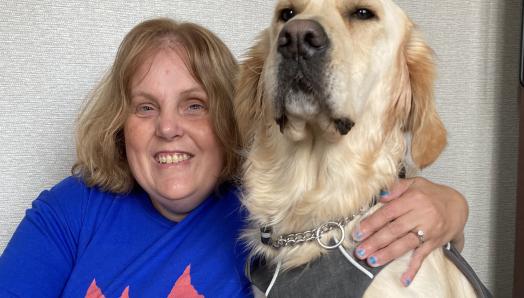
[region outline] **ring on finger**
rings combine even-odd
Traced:
[[[409,231],[414,234],[416,234],[414,235],[418,238],[419,242],[419,246],[422,246],[420,245],[424,244],[425,240],[425,234],[423,230],[419,229],[416,231]]]

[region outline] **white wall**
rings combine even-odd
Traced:
[[[0,252],[4,248],[26,209],[41,190],[49,187],[68,175],[74,159],[73,124],[81,103],[111,63],[119,43],[127,31],[141,20],[154,16],[165,16],[197,22],[210,28],[225,40],[238,58],[246,50],[258,31],[269,23],[274,0],[172,1],[97,1],[53,1],[9,0],[0,2]],[[423,174],[435,181],[453,186],[466,195],[470,204],[470,218],[466,228],[466,246],[464,254],[497,297],[509,297],[511,293],[514,238],[514,203],[516,183],[517,137],[517,74],[521,3],[517,0],[482,1],[423,0],[415,1],[398,1],[419,25],[438,55],[439,75],[436,90],[439,109],[449,131],[449,145],[441,159]]]

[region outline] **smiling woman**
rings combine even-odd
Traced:
[[[242,272],[246,251],[237,239],[244,224],[244,217],[237,198],[237,187],[231,182],[237,173],[239,138],[232,107],[233,84],[237,64],[226,46],[210,31],[192,23],[178,23],[169,19],[155,19],[139,24],[128,33],[121,45],[112,68],[94,92],[78,120],[77,143],[77,161],[73,169],[74,177],[67,178],[49,191],[42,192],[28,212],[0,259],[0,297],[172,297],[200,297],[205,296],[242,297],[251,296],[249,284]]]
[[[214,188],[222,170],[224,162],[224,150],[215,135],[208,109],[209,101],[205,91],[191,75],[181,57],[183,53],[175,41],[166,40],[164,45],[152,56],[141,65],[131,81],[131,110],[124,125],[124,135],[127,159],[132,173],[138,183],[149,195],[154,205],[164,217],[178,222],[203,201]]]
[[[221,170],[220,181],[228,180],[234,176],[239,163],[237,153],[239,146],[239,140],[230,100],[219,100],[225,98],[230,99],[233,95],[233,78],[237,68],[234,58],[224,44],[207,30],[192,24],[174,25],[166,20],[163,21],[147,21],[130,32],[121,45],[113,66],[103,82],[93,93],[94,100],[88,103],[80,116],[77,135],[77,160],[72,171],[83,178],[89,186],[97,185],[105,190],[124,193],[132,188],[134,181],[125,156],[124,125],[132,108],[132,97],[150,90],[134,90],[135,85],[148,78],[149,73],[160,52],[173,53],[171,62],[177,62],[191,78],[194,90],[181,90],[185,93],[193,91],[203,98],[210,98],[208,105],[209,121],[224,152],[224,166]],[[204,54],[206,50],[221,53],[214,56]],[[153,94],[145,94],[141,97],[155,99]],[[179,79],[165,75],[165,79]],[[154,105],[150,105],[141,109],[151,109]]]

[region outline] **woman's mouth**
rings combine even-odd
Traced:
[[[182,162],[187,160],[191,158],[193,156],[187,153],[159,153],[161,154],[157,154],[156,159],[158,163],[163,164],[174,164]]]

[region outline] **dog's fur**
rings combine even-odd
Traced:
[[[326,252],[315,242],[276,250],[260,243],[260,226],[272,226],[275,236],[308,230],[327,222],[353,214],[394,183],[402,167],[406,167],[408,172],[428,166],[438,157],[446,143],[446,131],[436,112],[433,96],[434,67],[432,52],[403,11],[390,0],[280,0],[272,24],[263,32],[241,66],[235,99],[235,110],[244,144],[247,148],[243,179],[245,190],[243,201],[250,214],[250,226],[245,236],[255,254],[260,254],[272,262],[281,261],[284,270],[308,263]],[[463,297],[474,296],[473,290],[455,267],[445,259],[441,251],[435,251],[425,261],[412,285],[404,289],[399,280],[401,273],[407,268],[410,254],[390,263],[375,279],[366,293],[366,297],[405,297],[411,295],[419,297]],[[284,28],[296,20],[312,20],[320,25],[327,38],[325,52],[308,59],[296,58],[294,62],[285,59],[279,51],[279,35]],[[354,12],[363,8],[373,12],[374,18],[361,19]],[[286,22],[280,18],[292,8],[295,16]],[[354,223],[346,227],[346,235],[350,234]],[[353,244],[346,238],[343,245],[348,248]]]

